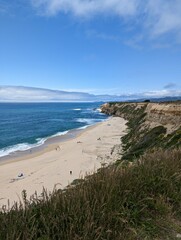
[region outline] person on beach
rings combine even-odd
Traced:
[[[21,173],[17,176],[19,177],[23,177],[23,175],[25,174]]]

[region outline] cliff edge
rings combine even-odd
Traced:
[[[159,103],[143,102],[136,103],[128,102],[123,102],[107,103],[101,106],[101,111],[105,114],[122,117],[128,120],[128,134],[122,138],[124,153],[123,158],[132,159],[137,157],[145,152],[146,150],[156,148],[154,147],[159,147],[167,149],[181,146],[181,101],[176,101],[174,102],[163,102]]]

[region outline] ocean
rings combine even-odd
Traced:
[[[89,126],[102,121],[106,120],[108,116],[104,114],[100,113],[99,108],[102,103],[0,103],[0,157],[3,157],[17,151],[24,151],[42,145],[46,140],[55,136],[59,136],[64,135],[69,131],[73,129],[83,129]]]

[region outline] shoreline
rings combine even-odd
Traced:
[[[55,186],[62,189],[71,183],[75,179],[84,177],[88,173],[94,173],[99,167],[100,169],[102,163],[109,164],[115,161],[118,153],[115,146],[121,144],[120,138],[125,134],[126,126],[126,120],[119,117],[114,117],[106,119],[108,120],[87,127],[84,129],[74,129],[67,137],[67,134],[60,136],[48,139],[44,145],[44,147],[40,146],[40,149],[32,151],[27,150],[25,154],[14,156],[9,156],[11,157],[0,161],[0,209],[3,205],[7,205],[8,199],[11,207],[13,202],[21,200],[21,192],[26,189],[28,198],[33,195],[36,191],[39,196],[42,192],[43,188],[44,188],[52,192]],[[22,173],[21,177],[18,176]]]
[[[4,156],[0,156],[0,166],[7,163],[13,159],[16,159],[21,158],[34,153],[38,153],[41,152],[46,149],[49,145],[54,144],[61,142],[67,141],[74,138],[79,134],[87,129],[95,126],[103,122],[108,120],[110,118],[107,118],[107,119],[101,122],[96,123],[91,125],[87,125],[81,128],[76,128],[72,129],[62,132],[62,134],[56,136],[56,134],[51,136],[46,137],[44,142],[42,144],[33,146],[35,144],[32,144],[33,145],[29,149],[21,150],[16,150]],[[8,147],[9,148],[14,146],[12,146]],[[36,144],[39,144],[37,143],[39,142],[35,143]],[[67,133],[64,133],[65,132]],[[43,138],[42,139],[43,141]]]
[[[20,161],[25,160],[26,160],[40,156],[45,153],[49,152],[53,150],[61,143],[67,142],[71,140],[75,139],[87,130],[89,130],[97,126],[103,122],[100,122],[93,125],[88,126],[86,129],[73,129],[69,130],[69,132],[64,135],[53,137],[48,138],[42,145],[26,150],[22,151],[16,151],[11,154],[8,155],[3,157],[0,157],[0,167],[3,165],[11,164],[11,163]],[[105,121],[106,122],[108,119]]]
[[[85,131],[89,129],[93,128],[102,123],[107,121],[112,117],[109,117],[103,121],[90,125],[85,125],[84,127],[71,129],[63,132],[62,133],[66,132],[65,134],[57,135],[56,137],[56,134],[45,138],[47,139],[40,145],[34,146],[29,149],[23,150],[17,150],[4,156],[0,156],[0,166],[3,165],[16,161],[20,161],[25,158],[27,159],[40,155],[45,151],[50,151],[51,149],[50,145],[51,146],[55,146],[53,145],[58,144],[61,142],[65,142],[75,138]]]

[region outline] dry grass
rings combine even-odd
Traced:
[[[181,215],[181,149],[169,151],[160,150],[143,156],[140,160],[130,167],[124,165],[114,166],[107,168],[102,168],[98,173],[88,177],[85,181],[81,181],[74,187],[72,187],[65,191],[54,192],[52,196],[47,196],[44,191],[42,200],[34,199],[31,203],[26,200],[26,194],[24,191],[25,208],[15,206],[9,213],[0,213],[0,239],[16,240],[20,239],[27,240],[35,239],[48,240],[56,239],[59,240],[108,240],[161,239],[175,239],[177,233],[181,233],[180,221]]]

